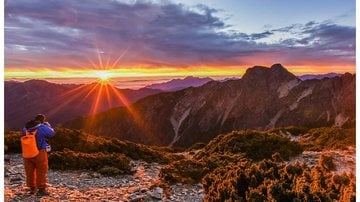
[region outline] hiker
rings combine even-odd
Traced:
[[[26,184],[30,189],[30,194],[34,194],[38,188],[37,195],[49,195],[46,189],[47,178],[48,166],[48,162],[47,149],[49,152],[49,146],[46,139],[47,138],[54,136],[55,132],[49,123],[45,121],[45,115],[39,114],[32,120],[26,123],[25,128],[22,129],[23,138],[28,137],[28,135],[35,135],[35,139],[33,139],[34,147],[33,145],[35,151],[29,151],[32,148],[28,148],[28,151],[26,151],[26,147],[22,147],[23,150],[24,164],[26,176]],[[24,154],[31,152],[36,152],[34,157],[29,157]]]

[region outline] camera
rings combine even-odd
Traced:
[[[52,146],[48,145],[46,147],[46,152],[50,152],[51,151],[51,147]]]

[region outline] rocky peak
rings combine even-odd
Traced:
[[[347,72],[341,76],[344,78],[350,79],[354,79],[355,78],[355,74],[352,74],[348,72]]]
[[[283,75],[295,77],[295,75],[294,75],[288,71],[285,67],[278,63],[277,64],[273,64],[270,68],[271,72],[275,74],[281,74]]]
[[[279,63],[275,63],[277,64],[274,64],[269,68],[275,71],[285,71],[283,70],[288,71]]]
[[[284,77],[282,78],[287,79],[292,80],[297,78],[296,76],[291,73],[284,67],[280,64],[275,64],[271,66],[270,69],[272,73],[273,74],[277,76]]]
[[[266,75],[268,71],[267,72],[268,68],[267,67],[261,66],[255,66],[251,68],[248,68],[242,78],[244,80],[248,79],[252,79],[260,76],[262,77]]]
[[[243,81],[246,82],[248,81],[254,83],[254,82],[258,82],[266,80],[272,83],[277,83],[281,84],[281,83],[290,81],[296,79],[297,79],[297,77],[291,73],[284,67],[280,64],[275,64],[270,67],[271,68],[260,66],[255,66],[253,67],[248,69],[242,78]]]

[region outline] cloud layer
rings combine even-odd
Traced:
[[[58,68],[62,67],[71,68],[91,68],[91,66],[124,66],[153,68],[170,67],[176,67],[183,68],[201,66],[216,66],[220,67],[259,64],[269,64],[277,62],[294,65],[355,65],[355,27],[343,26],[329,21],[325,22],[310,22],[306,24],[291,24],[287,27],[265,30],[260,33],[244,33],[240,30],[228,31],[231,27],[223,20],[215,16],[218,10],[202,5],[191,7],[170,2],[156,3],[145,1],[136,1],[132,3],[126,3],[113,0],[104,0],[100,1],[92,0],[65,0],[59,1],[51,0],[47,1],[39,0],[5,1],[5,68]]]

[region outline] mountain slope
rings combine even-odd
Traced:
[[[39,113],[45,113],[53,124],[65,122],[76,117],[101,112],[115,107],[124,106],[124,102],[119,98],[119,94],[130,103],[138,100],[146,96],[162,92],[158,90],[142,88],[138,90],[122,89],[118,89],[108,84],[102,85],[96,83],[80,85],[68,85],[56,84],[41,80],[28,80],[30,81],[23,82],[5,81],[5,129],[19,129],[29,120]]]
[[[258,66],[248,69],[242,79],[223,82],[212,81],[198,88],[190,88],[175,92],[150,96],[140,100],[131,106],[131,111],[125,108],[117,108],[86,118],[77,119],[67,123],[67,127],[82,128],[97,134],[113,136],[147,144],[189,146],[197,142],[206,142],[213,138],[216,134],[229,132],[233,130],[248,129],[266,129],[291,125],[312,127],[317,126],[335,126],[353,125],[355,121],[355,75],[348,74],[330,79],[302,81],[292,74],[279,64],[275,64],[270,68]],[[90,119],[92,120],[91,124],[86,124]]]
[[[201,78],[189,76],[183,79],[174,79],[170,81],[162,83],[153,84],[146,86],[146,88],[162,90],[163,91],[175,91],[183,89],[190,87],[197,87],[201,86],[210,81],[212,81],[212,79],[207,77],[208,78]]]

